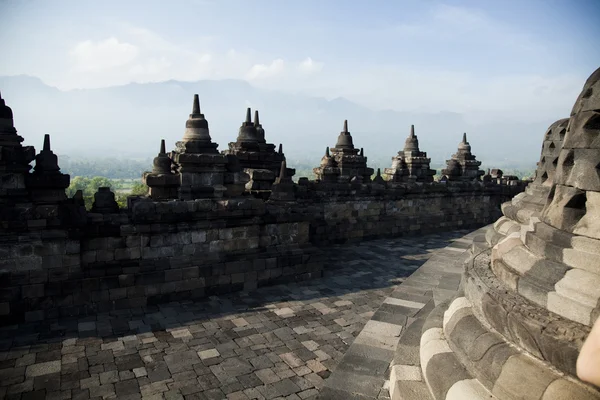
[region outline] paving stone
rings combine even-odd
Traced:
[[[34,379],[28,379],[24,381],[7,387],[9,388],[5,392],[10,395],[20,393],[33,391],[34,389]]]
[[[83,389],[87,389],[91,387],[98,386],[100,385],[100,381],[98,373],[91,376],[91,377],[83,379],[80,380],[80,388]]]
[[[263,356],[254,357],[249,359],[249,361],[255,369],[264,369],[268,368],[273,367],[273,363],[268,357],[263,355]]]
[[[266,385],[271,384],[280,380],[280,379],[274,371],[270,369],[264,369],[262,370],[255,371],[256,376]]]
[[[24,325],[10,331],[11,337],[21,337],[26,346],[36,346],[35,352],[15,344],[1,350],[0,360],[0,393],[14,384],[29,388],[35,378],[60,374],[60,390],[46,391],[56,397],[69,393],[75,398],[89,398],[92,387],[96,394],[109,393],[112,384],[116,398],[128,400],[145,396],[172,398],[188,396],[205,399],[208,390],[211,396],[244,395],[249,398],[306,398],[316,395],[318,389],[334,377],[327,377],[346,353],[372,360],[387,360],[394,351],[352,343],[368,321],[404,326],[407,319],[394,317],[396,312],[414,313],[414,305],[427,303],[427,291],[407,286],[396,296],[392,288],[433,254],[425,250],[445,247],[449,236],[435,235],[424,238],[405,238],[364,242],[359,245],[334,245],[327,249],[329,266],[321,279],[286,285],[270,286],[243,293],[236,293],[195,301],[183,301],[99,314],[92,318],[66,319],[61,329],[73,337],[56,341],[34,338]],[[371,323],[366,329],[375,336],[397,333],[387,325]],[[274,388],[277,382],[281,388],[295,385],[299,391],[285,395]],[[61,368],[57,371],[38,366],[54,362]],[[39,370],[46,375],[26,378],[28,372]],[[37,379],[38,385],[50,385],[51,379]],[[51,326],[43,322],[40,331],[51,332]],[[380,307],[387,297],[402,300],[389,302]],[[0,331],[0,344],[7,334]],[[440,279],[423,275],[420,279]],[[223,385],[215,374],[228,383]],[[266,385],[262,392],[256,388]]]
[[[116,393],[119,398],[129,395],[136,394],[140,392],[140,388],[138,382],[134,379],[129,379],[131,380],[122,381],[114,384]]]
[[[279,394],[281,396],[287,396],[301,391],[299,387],[292,381],[289,379],[284,379],[282,380],[274,383],[273,386]]]
[[[310,351],[314,352],[314,351],[318,349],[319,345],[318,343],[312,340],[308,340],[310,341],[303,341],[302,344],[305,347]]]
[[[204,360],[220,356],[220,353],[215,349],[209,349],[207,350],[199,351],[198,354],[201,359]]]
[[[16,360],[14,366],[17,367],[21,367],[28,366],[35,363],[36,359],[36,354],[34,353],[28,353],[30,354],[26,354],[22,357]]]
[[[105,384],[118,382],[119,380],[119,375],[117,370],[111,370],[113,371],[103,372],[99,374],[100,384],[104,385]]]
[[[290,367],[293,368],[302,366],[304,364],[303,360],[293,353],[289,352],[291,353],[287,353],[281,354],[279,355],[282,360]]]
[[[104,385],[96,386],[89,388],[91,398],[98,397],[107,397],[111,395],[115,394],[115,389],[113,384],[108,384]]]
[[[34,378],[34,390],[46,390],[46,392],[55,391],[60,390],[61,386],[61,378],[60,373],[56,373],[43,375]]]
[[[156,364],[147,366],[146,369],[148,379],[152,382],[159,382],[164,381],[171,378],[171,374],[168,368],[165,363],[158,363]],[[135,371],[134,374],[135,376]]]
[[[55,373],[61,371],[61,361],[50,361],[48,362],[38,363],[27,366],[25,373],[26,377],[35,377]]]

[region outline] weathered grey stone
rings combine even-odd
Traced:
[[[34,364],[28,366],[24,374],[28,377],[36,377],[49,374],[55,373],[61,371],[61,364],[60,360],[56,361],[51,361]]]

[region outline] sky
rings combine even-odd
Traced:
[[[31,75],[63,90],[171,80],[242,79],[259,88],[320,96],[329,99],[342,97],[375,110],[420,111],[429,112],[450,111],[464,114],[472,122],[553,120],[567,115],[585,80],[600,64],[600,0],[502,0],[443,1],[423,0],[406,1],[270,0],[210,0],[134,1],[0,0],[0,75]]]

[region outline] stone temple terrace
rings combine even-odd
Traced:
[[[287,162],[282,145],[268,143],[268,125],[248,108],[236,139],[220,152],[195,94],[182,137],[171,150],[157,137],[153,168],[141,175],[149,193],[128,198],[126,209],[119,207],[109,187],[97,190],[92,208],[86,211],[81,191],[70,198],[64,194],[71,178],[61,171],[48,134],[40,151],[24,145],[14,126],[12,109],[0,98],[0,399],[435,399],[600,400],[600,388],[578,379],[577,358],[600,312],[600,68],[585,83],[569,117],[557,120],[543,133],[541,154],[534,180],[524,182],[497,169],[483,172],[464,133],[438,181],[412,125],[403,146],[383,171],[370,168],[364,150],[355,144],[347,121],[314,170],[315,180],[299,176]]]

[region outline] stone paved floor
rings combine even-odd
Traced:
[[[359,244],[334,246],[328,250],[330,263],[323,278],[303,283],[262,288],[249,293],[237,293],[194,302],[180,302],[104,314],[86,318],[0,328],[0,398],[13,399],[141,399],[313,399],[355,338],[383,301],[400,282],[428,259],[435,250],[446,246],[450,240],[465,235],[465,230],[414,238],[378,240]]]

